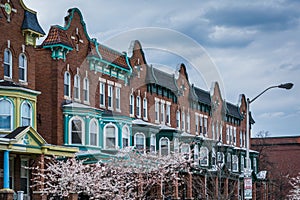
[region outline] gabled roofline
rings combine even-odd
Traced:
[[[83,27],[84,31],[84,33],[86,37],[89,41],[93,41],[92,40],[88,34],[87,31],[86,27],[86,23],[84,22],[83,17],[81,11],[77,8],[72,8],[68,10],[69,15],[67,17],[69,16],[68,22],[69,23],[64,26],[64,27],[59,25],[55,25],[56,27],[61,29],[65,31],[69,29],[73,18],[74,17],[74,13],[76,12],[78,13],[80,17],[80,21]]]

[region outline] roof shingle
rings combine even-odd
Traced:
[[[67,35],[63,30],[56,26],[51,26],[51,27],[48,34],[46,39],[45,39],[42,44],[43,48],[45,46],[54,45],[58,44],[67,46],[71,48],[72,48],[72,44],[69,39]]]

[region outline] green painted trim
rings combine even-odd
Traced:
[[[69,119],[68,121],[68,114],[67,117],[64,113],[64,143],[66,146],[69,142],[69,136],[68,129],[69,125],[68,127],[69,122],[68,124]]]
[[[58,25],[56,25],[56,27],[66,31],[68,29],[69,29],[74,16],[74,13],[77,12],[79,14],[80,18],[80,23],[82,24],[84,31],[84,33],[86,37],[89,41],[92,41],[89,36],[87,32],[86,25],[86,24],[83,19],[83,17],[81,11],[77,8],[74,8],[70,9],[69,11],[71,10],[71,13],[69,12],[70,14],[69,13],[70,18],[69,19],[68,24],[63,27]]]
[[[95,60],[99,62],[101,62],[105,64],[109,65],[118,69],[122,71],[124,71],[131,75],[132,74],[132,70],[129,64],[130,70],[128,70],[122,67],[115,64],[102,59],[101,57],[99,58],[94,56],[90,56],[89,55],[88,60]],[[129,62],[127,61],[128,57],[126,55],[126,62]],[[103,71],[104,73],[104,70],[101,70],[101,72]],[[96,70],[96,65],[95,68]]]
[[[52,51],[54,50],[52,48],[57,47],[61,47],[63,50],[66,49],[70,51],[74,49],[73,48],[62,44],[56,44],[52,45],[46,45],[42,47],[46,49],[47,48],[51,48]]]

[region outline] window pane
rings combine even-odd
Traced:
[[[96,146],[97,144],[97,122],[93,120],[90,124],[90,145],[92,145]]]
[[[75,144],[82,144],[82,122],[79,120],[72,120],[72,143]]]
[[[9,101],[5,100],[0,100],[0,129],[11,130],[11,122],[12,118],[11,113],[11,108],[12,110],[11,103]]]

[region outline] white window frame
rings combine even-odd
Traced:
[[[199,166],[199,147],[196,143],[194,146],[194,164],[195,166]]]
[[[72,117],[69,121],[69,144],[82,145],[86,144],[85,143],[85,134],[84,136],[85,130],[85,125],[84,121],[81,117],[76,116]],[[72,122],[73,120],[77,120],[81,121],[81,128],[82,126],[81,135],[81,143],[72,143]]]
[[[229,144],[230,138],[230,129],[229,125],[226,125],[226,143]]]
[[[204,132],[203,129],[204,131],[203,124],[203,116],[201,113],[199,116],[199,122],[200,120],[199,127],[199,132],[202,137]]]
[[[143,100],[143,118],[144,120],[148,120],[148,102],[146,97],[144,97]]]
[[[201,166],[208,166],[209,164],[209,155],[208,148],[206,147],[200,147],[199,157],[199,161]]]
[[[33,112],[32,105],[27,101],[23,101],[21,105],[21,111],[20,120],[21,118],[20,122],[20,126],[33,126]],[[28,105],[29,107],[29,115],[31,116],[24,116],[23,109],[25,105]],[[29,120],[29,125],[24,125],[23,122],[24,118],[28,120]]]
[[[19,70],[18,68],[19,72],[18,70],[19,81],[23,82],[27,82],[27,58],[25,54],[23,53],[22,52],[19,56]],[[25,78],[21,79],[20,76],[20,72],[21,74],[20,70],[22,70],[22,76]]]
[[[1,128],[0,129],[2,131],[12,131],[13,127],[13,123],[14,119],[13,110],[14,110],[13,103],[8,99],[0,98],[0,103],[1,112],[3,112],[3,109],[1,108],[2,106],[6,106],[8,105],[3,105],[4,103],[2,105],[2,102],[6,102],[9,103],[9,108],[10,106],[9,113],[0,113],[0,118],[1,116],[4,117],[10,117],[10,127],[9,129]]]
[[[239,170],[239,162],[238,161],[239,159],[237,155],[232,155],[232,171],[234,172],[238,172]]]
[[[155,123],[159,123],[160,118],[159,120],[160,116],[158,115],[160,115],[159,108],[159,104],[160,100],[156,98],[155,99]]]
[[[94,146],[99,146],[99,139],[98,137],[99,133],[99,129],[98,122],[95,118],[91,120],[89,124],[89,145]],[[96,136],[96,144],[92,144],[92,142],[91,138],[92,134],[95,134]],[[95,130],[96,128],[95,132],[92,132],[92,128],[93,123],[96,125]]]
[[[186,121],[185,120],[185,113],[183,110],[181,114],[182,114],[182,120],[181,118],[182,122],[181,123],[182,131],[185,131],[185,127],[186,129],[185,125]]]
[[[5,69],[6,65],[9,69],[8,68],[8,73],[9,73],[7,77],[4,72],[4,78],[7,78],[12,79],[12,53],[10,49],[8,48],[7,47],[4,51],[4,58],[3,62],[4,66],[4,71],[5,73]],[[8,54],[8,55],[6,54],[7,52]],[[6,57],[7,55],[8,57],[8,58]]]
[[[104,130],[103,137],[104,138],[103,143],[104,149],[118,149],[118,129],[116,125],[110,122],[111,123],[106,124],[103,129]],[[105,130],[109,127],[114,127],[115,131],[115,143],[114,148],[107,147],[106,141],[107,137],[107,130]]]
[[[180,112],[178,109],[176,112],[176,127],[179,131],[180,130],[180,126],[181,118],[180,120],[181,116]]]
[[[237,137],[236,131],[236,127],[233,127],[233,143],[236,147],[237,138],[236,135]]]
[[[226,161],[226,165],[229,171],[233,170],[232,169],[232,157],[231,153],[228,152],[226,156],[227,160]]]
[[[180,147],[179,143],[179,139],[178,138],[174,138],[174,153],[179,153],[179,148],[180,150],[179,145]]]
[[[168,126],[171,126],[171,102],[166,102],[166,122]]]
[[[156,135],[155,134],[151,134],[150,139],[150,153],[155,153],[156,151]]]
[[[70,98],[71,96],[71,76],[69,72],[67,71],[65,71],[64,76],[64,97],[66,98]],[[68,94],[65,93],[67,92]]]
[[[83,83],[83,87],[84,99],[84,103],[89,103],[89,79],[86,77],[85,76]]]
[[[114,91],[113,93],[114,89],[113,91],[113,85],[109,84],[108,85],[108,97],[107,102],[108,100],[107,105],[109,110],[113,110],[113,104],[114,98],[113,100],[113,95]]]
[[[170,153],[170,142],[169,138],[165,137],[161,137],[163,138],[160,138],[159,143],[159,155],[162,156],[166,156],[166,155],[162,155],[162,144],[163,140],[166,140],[167,142],[167,155],[169,155]]]
[[[141,98],[142,97],[138,96],[136,98],[136,116],[139,118],[141,118]]]
[[[130,146],[130,131],[128,126],[126,125],[125,124],[122,128],[122,147],[124,148]],[[127,140],[128,144],[129,145],[124,146],[124,139]]]
[[[144,154],[146,150],[146,139],[145,134],[141,132],[137,132],[134,136],[134,145],[137,149],[142,151]],[[143,137],[143,149],[138,149],[137,146],[137,136],[139,135]]]
[[[208,133],[208,116],[206,115],[204,115],[203,118],[204,119],[203,124],[203,131],[204,135],[206,135],[207,137]]]
[[[135,110],[134,105],[134,96],[132,92],[129,97],[129,105],[130,109],[129,107],[130,113],[130,117],[134,117],[134,108]]]
[[[244,172],[245,164],[245,159],[243,155],[241,155],[240,160],[241,158],[240,162],[241,166],[240,171],[243,172]]]
[[[243,147],[243,133],[241,129],[240,132],[240,147]]]
[[[74,99],[76,100],[80,100],[80,77],[77,73],[74,77]]]
[[[29,173],[29,169],[25,167],[29,167],[29,159],[24,157],[22,157],[20,162],[22,166],[20,168],[20,179],[26,179],[26,186],[27,184],[26,190],[23,195],[24,195],[24,196],[26,200],[29,195],[30,195],[29,192],[30,185],[29,184],[30,180]],[[23,161],[24,162],[26,163],[24,167]]]
[[[121,88],[116,86],[115,89],[115,105],[116,103],[115,108],[117,112],[121,112]]]
[[[160,105],[161,109],[161,117],[160,115],[161,119],[161,123],[164,124],[165,124],[165,101],[161,100],[161,107]]]
[[[253,158],[253,170],[256,175],[257,173],[257,159],[255,158]]]
[[[106,99],[105,92],[105,86],[106,86],[105,82],[101,81],[100,82],[99,88],[100,86],[99,90],[101,91],[99,91],[100,95],[99,93],[100,102],[100,106],[101,108],[105,108],[105,97]]]

